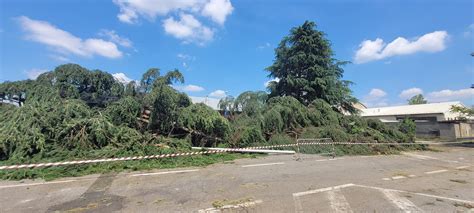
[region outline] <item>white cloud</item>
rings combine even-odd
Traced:
[[[203,87],[195,85],[189,84],[190,85],[182,86],[173,86],[175,89],[187,92],[198,92],[206,90]]]
[[[48,22],[31,19],[25,16],[20,16],[18,20],[22,27],[27,33],[26,38],[46,45],[52,48],[56,51],[63,54],[72,54],[90,57],[96,55],[103,56],[109,58],[118,58],[122,57],[122,53],[113,42],[105,41],[101,39],[90,38],[84,40],[75,36],[68,32],[58,28]]]
[[[399,95],[399,97],[404,99],[408,99],[414,96],[419,94],[423,94],[423,90],[419,88],[413,87],[415,88],[410,88],[402,91]]]
[[[35,69],[36,68],[23,72],[26,74],[29,79],[34,80],[40,75],[43,73],[47,72],[49,70],[43,69]]]
[[[362,100],[364,104],[365,105],[369,107],[379,107],[388,106],[388,101],[385,97],[387,96],[387,93],[381,89],[375,88],[373,88],[369,93],[369,94],[365,96]]]
[[[208,95],[211,97],[220,98],[222,98],[226,96],[226,92],[222,90],[216,90],[212,92]]]
[[[466,100],[470,100],[474,99],[474,89],[468,88],[466,89],[454,90],[444,89],[446,90],[436,91],[432,92],[427,95],[427,100],[431,102],[455,101]]]
[[[123,84],[127,84],[132,81],[134,80],[130,78],[123,73],[116,73],[112,74],[112,75],[116,81],[117,81]]]
[[[374,41],[370,40],[366,40],[361,43],[355,55],[354,60],[356,64],[364,63],[376,60],[380,60],[386,58],[398,55],[406,55],[413,54],[417,52],[427,52],[431,53],[443,51],[446,47],[446,42],[448,38],[448,33],[445,31],[437,31],[430,33],[428,33],[414,40],[410,41],[402,37],[399,37],[387,44],[380,38],[375,39]]]
[[[378,99],[386,96],[387,94],[386,92],[380,89],[375,88],[373,89],[369,92],[369,96],[368,97],[372,99]]]
[[[203,25],[196,19],[195,19],[193,15],[181,13],[179,21],[171,17],[163,21],[163,26],[166,33],[184,41],[186,43],[191,43],[193,42],[202,45],[209,41],[213,39],[214,34],[213,30]]]
[[[227,16],[231,14],[233,10],[233,7],[230,1],[231,0],[210,0],[204,7],[202,10],[202,14],[205,16],[209,17],[215,22],[221,25],[223,25],[227,17]]]
[[[275,81],[275,82],[279,82],[281,80],[278,78],[273,78],[275,79],[271,79],[265,82],[264,85],[266,87],[268,87],[270,82]]]
[[[171,12],[175,11],[184,10],[198,10],[198,8],[204,6],[204,2],[201,0],[114,0],[113,2],[120,7],[120,13],[118,16],[119,20],[126,23],[136,23],[140,15],[150,20],[154,20],[158,16],[164,16]]]
[[[130,39],[120,36],[114,31],[112,30],[102,29],[99,33],[100,36],[108,38],[108,40],[117,44],[124,47],[131,48],[133,44]]]
[[[120,8],[120,12],[117,17],[121,22],[132,24],[137,23],[139,18],[142,17],[150,21],[154,21],[159,16],[166,17],[163,22],[165,32],[177,38],[185,41],[185,43],[196,43],[201,45],[213,39],[214,31],[210,27],[203,25],[201,21],[198,21],[198,18],[208,18],[220,26],[224,25],[227,18],[233,11],[233,7],[230,0],[114,0],[113,2]],[[176,19],[175,14],[181,14],[178,21]]]

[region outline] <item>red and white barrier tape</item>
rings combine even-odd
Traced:
[[[55,162],[45,163],[29,164],[25,164],[4,166],[0,166],[0,170],[18,169],[25,168],[30,168],[49,167],[54,166],[73,165],[95,163],[106,162],[125,161],[132,160],[155,159],[173,157],[186,156],[207,154],[211,154],[227,152],[238,152],[242,150],[253,149],[263,149],[284,147],[288,147],[302,145],[333,145],[331,144],[340,145],[355,145],[359,144],[368,145],[372,144],[375,145],[413,145],[424,144],[422,143],[364,143],[342,142],[302,142],[303,143],[273,145],[255,147],[239,148],[230,148],[223,150],[212,150],[193,152],[178,153],[166,154],[155,155],[141,156],[127,157],[113,158],[109,158],[90,160],[81,160],[75,161]]]
[[[166,158],[170,157],[189,156],[193,155],[212,154],[218,153],[229,152],[228,150],[208,150],[206,151],[191,152],[181,153],[163,154],[159,155],[137,156],[131,157],[109,158],[90,160],[67,161],[63,162],[40,163],[36,164],[8,165],[10,166],[0,166],[0,170],[16,169],[27,168],[31,168],[48,167],[52,166],[73,165],[83,164],[96,163],[104,162],[125,161],[132,160],[153,159]]]

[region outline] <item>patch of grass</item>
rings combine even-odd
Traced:
[[[164,199],[160,198],[156,199],[153,203],[154,204],[159,204],[165,201]]]
[[[408,174],[405,172],[399,171],[395,173],[394,172],[392,176],[403,176],[408,177]]]
[[[253,201],[253,198],[247,197],[243,198],[234,200],[222,199],[224,200],[217,200],[212,203],[212,206],[215,208],[221,208],[227,205],[236,205],[244,203]]]
[[[263,183],[264,184],[260,183],[244,183],[246,184],[241,184],[241,187],[247,188],[251,188],[258,189],[266,188],[270,185]]]
[[[469,183],[465,180],[453,179],[450,179],[451,182],[454,182],[464,184]]]
[[[170,158],[156,159],[115,162],[96,163],[94,164],[62,166],[54,167],[30,169],[6,170],[0,171],[0,178],[10,180],[33,179],[41,178],[47,181],[63,177],[75,177],[99,173],[105,173],[129,171],[133,171],[157,169],[163,169],[183,167],[201,167],[216,163],[228,161],[232,161],[239,158],[250,158],[257,157],[251,154],[223,153],[221,154],[215,154],[195,156]]]

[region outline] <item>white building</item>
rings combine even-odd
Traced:
[[[387,107],[382,107],[362,109],[361,114],[362,117],[375,118],[379,119],[384,122],[397,122],[402,119],[406,117],[410,117],[416,121],[444,121],[455,120],[463,115],[455,112],[451,112],[451,106],[465,106],[460,102],[443,102],[441,103],[435,103],[412,105],[393,106]]]
[[[398,122],[406,118],[409,118],[415,121],[416,125],[416,131],[417,137],[439,138],[452,140],[460,138],[470,138],[474,137],[474,124],[471,117],[468,121],[461,120],[462,114],[451,111],[452,106],[465,106],[460,102],[444,102],[440,103],[436,103],[413,105],[407,105],[386,107],[382,107],[361,109],[361,116],[367,118],[379,119],[382,122],[394,125],[398,124]]]

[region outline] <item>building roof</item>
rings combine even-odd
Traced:
[[[445,117],[445,119],[454,119],[460,116],[460,113],[451,112],[451,107],[454,105],[465,106],[461,102],[458,101],[454,102],[448,102],[434,103],[414,105],[406,105],[398,106],[384,107],[361,109],[361,116],[365,117],[380,116],[387,116],[406,115],[429,114],[443,114]]]

